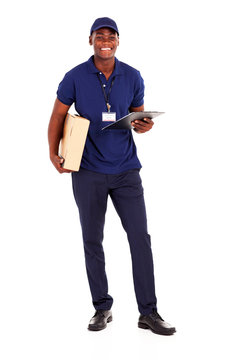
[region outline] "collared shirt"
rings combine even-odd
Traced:
[[[114,82],[110,93],[109,102],[111,106],[111,112],[116,112],[116,118],[117,120],[129,113],[129,108],[143,106],[144,90],[144,83],[139,71],[122,62],[115,58],[115,65],[114,70],[107,82],[104,75],[95,67],[92,55],[89,60],[75,67],[66,73],[57,90],[57,98],[63,103],[67,105],[72,105],[73,103],[78,114],[90,120],[90,124],[81,163],[81,167],[93,171],[108,174],[115,174],[135,168],[141,168],[141,164],[137,156],[136,147],[131,130],[116,130],[112,129],[104,130],[100,130],[105,126],[112,122],[102,122],[102,113],[107,111],[106,103],[100,81],[99,82],[98,73],[107,95],[114,77]]]

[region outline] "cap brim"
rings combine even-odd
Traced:
[[[102,25],[97,27],[93,30],[92,30],[91,34],[95,31],[99,30],[101,28],[109,28],[113,30],[119,35],[119,32],[113,27],[109,25],[103,25],[105,24]]]

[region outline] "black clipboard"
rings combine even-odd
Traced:
[[[141,111],[139,112],[132,112],[116,121],[102,128],[101,130],[110,129],[132,129],[133,127],[131,124],[132,121],[137,120],[142,120],[145,118],[150,118],[152,119],[160,115],[164,114],[164,112],[150,111]]]

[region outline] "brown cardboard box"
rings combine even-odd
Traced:
[[[68,113],[65,119],[64,127],[63,132],[63,137],[61,140],[59,147],[59,156],[63,157],[64,161],[62,167],[69,170],[75,171],[79,170],[86,139],[90,122],[89,120],[79,116],[80,115],[72,115]]]

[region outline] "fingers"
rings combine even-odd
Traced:
[[[55,167],[59,173],[70,173],[73,171],[66,169],[65,170],[62,166],[62,165],[64,161],[65,160],[57,155],[54,155],[51,159],[52,162]]]
[[[139,133],[143,133],[149,131],[152,127],[154,124],[154,122],[149,118],[145,118],[142,120],[136,120],[131,123],[134,128],[135,131]]]

